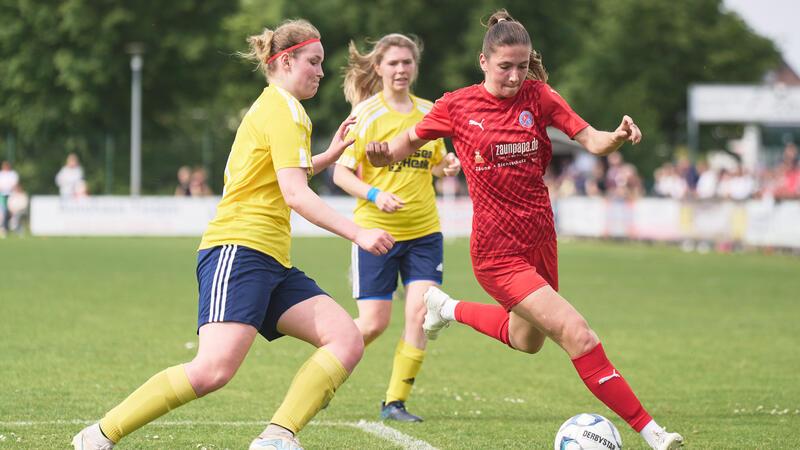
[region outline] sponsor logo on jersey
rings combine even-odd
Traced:
[[[533,119],[533,114],[529,111],[525,110],[520,113],[518,120],[520,125],[526,128],[531,128],[533,125],[534,120]]]
[[[391,172],[400,172],[405,168],[423,170],[429,170],[430,166],[430,159],[433,155],[433,151],[424,149],[420,149],[405,159],[401,161],[392,164],[387,168]]]
[[[498,158],[506,158],[525,157],[537,154],[539,143],[538,139],[534,138],[533,140],[519,143],[508,143],[496,144],[495,147],[494,156]]]

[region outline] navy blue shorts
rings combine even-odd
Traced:
[[[351,255],[352,263],[353,297],[360,300],[390,300],[397,286],[398,271],[405,286],[412,281],[426,280],[441,284],[443,277],[443,239],[441,233],[437,232],[419,238],[406,241],[398,241],[386,255],[376,256],[360,248],[354,244]]]
[[[198,329],[204,324],[214,322],[237,322],[253,325],[267,340],[273,340],[282,336],[276,329],[277,323],[282,314],[294,305],[318,295],[327,295],[314,281],[297,268],[293,267],[288,269],[279,263],[272,257],[261,252],[239,245],[224,245],[198,251],[197,275],[199,290]]]

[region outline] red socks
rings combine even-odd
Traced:
[[[635,431],[639,432],[652,420],[651,416],[647,413],[627,383],[607,358],[601,344],[597,344],[593,349],[572,361],[579,375],[591,392],[601,401],[630,425]],[[455,319],[459,322],[470,326],[477,331],[502,342],[510,347],[509,332],[509,314],[502,306],[460,301],[455,307]]]
[[[579,375],[591,392],[601,401],[629,424],[635,431],[640,432],[645,425],[652,420],[650,416],[645,410],[627,383],[607,358],[600,343],[588,352],[572,361]]]
[[[455,308],[455,319],[459,322],[470,326],[477,331],[502,342],[511,348],[509,337],[509,314],[503,307],[496,305],[460,301]]]

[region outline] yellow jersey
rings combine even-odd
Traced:
[[[354,212],[354,223],[367,228],[380,228],[390,233],[398,240],[412,240],[441,230],[432,181],[431,168],[441,162],[446,154],[446,148],[442,139],[429,142],[404,160],[385,167],[373,167],[366,157],[365,148],[368,143],[389,141],[398,134],[417,124],[432,107],[434,103],[412,95],[413,109],[408,114],[393,110],[386,102],[381,91],[354,107],[353,113],[357,118],[357,122],[349,133],[349,139],[355,139],[355,143],[346,149],[336,163],[355,171],[361,164],[361,180],[381,190],[393,193],[402,199],[406,205],[393,213],[382,212],[376,205],[364,199],[359,199]]]
[[[224,244],[237,244],[249,247],[271,256],[287,268],[291,267],[290,255],[291,241],[290,210],[283,197],[277,179],[277,171],[283,168],[305,168],[311,177],[313,169],[310,142],[312,124],[301,103],[287,91],[273,85],[266,87],[245,115],[238,129],[224,170],[224,189],[213,220],[209,224],[202,238],[200,250]]]

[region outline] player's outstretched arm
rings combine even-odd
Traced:
[[[277,173],[278,182],[283,196],[288,206],[310,222],[318,226],[353,242],[365,250],[376,255],[386,254],[394,245],[394,239],[388,232],[378,229],[364,229],[336,212],[314,193],[307,184],[306,170],[302,168],[282,168]]]
[[[357,122],[355,116],[351,116],[341,123],[332,139],[328,149],[324,152],[312,157],[313,174],[317,174],[338,160],[338,159],[347,147],[353,144],[354,139],[347,139],[347,135],[350,128]]]
[[[635,145],[640,142],[643,136],[641,131],[630,116],[625,115],[617,129],[612,132],[599,131],[590,126],[586,127],[575,135],[574,139],[590,152],[596,155],[605,156],[617,150],[627,141]]]
[[[367,158],[374,167],[382,167],[404,159],[430,141],[419,138],[416,133],[414,127],[405,131],[400,133],[388,143],[384,142],[372,142],[366,145],[366,150]]]

